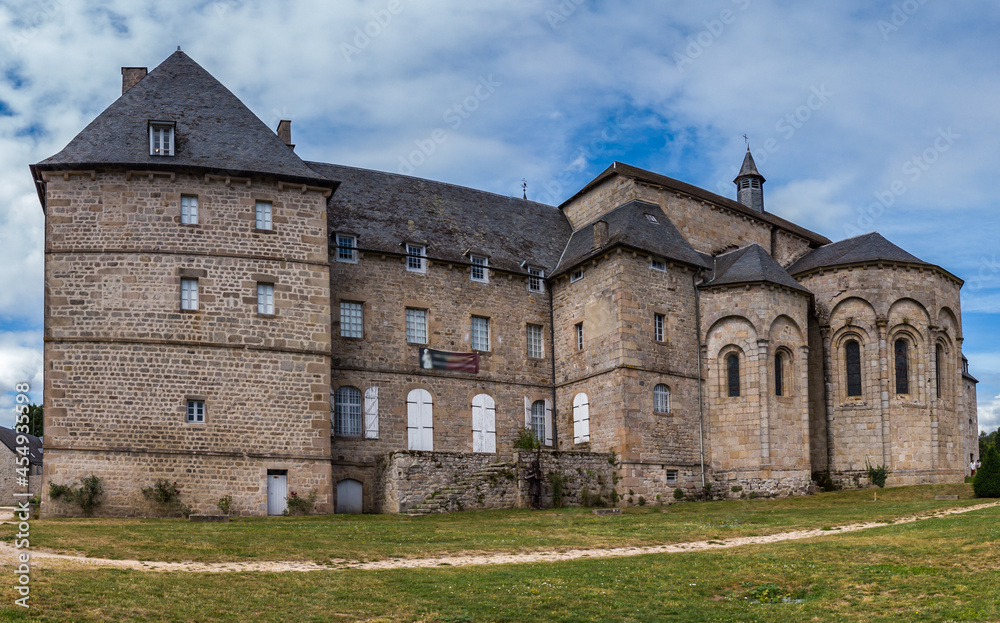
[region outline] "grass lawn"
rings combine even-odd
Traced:
[[[620,516],[595,517],[588,508],[568,508],[543,511],[518,510],[471,512],[415,517],[389,515],[240,518],[228,524],[194,523],[179,519],[50,519],[31,522],[32,546],[107,558],[204,562],[278,560],[327,562],[332,559],[371,560],[491,551],[504,552],[641,545],[762,535],[797,529],[826,527],[864,521],[886,521],[935,509],[976,504],[969,484],[921,486],[878,490],[878,502],[872,502],[873,490],[845,491],[772,500],[744,500],[629,508]],[[15,526],[0,526],[0,539],[12,539]],[[959,494],[959,501],[937,501],[935,495]]]
[[[31,577],[35,607],[29,615],[9,605],[15,597],[9,581],[0,583],[0,621],[222,621],[422,621],[435,622],[510,621],[744,621],[748,622],[849,621],[904,623],[912,621],[1000,621],[1000,507],[965,514],[798,542],[707,552],[538,564],[386,571],[335,570],[309,573],[261,574],[189,574],[104,570],[39,570]],[[840,502],[829,512],[841,522],[848,506],[863,506],[849,498],[830,496]],[[787,502],[781,501],[774,510],[780,524],[787,526]],[[701,506],[712,523],[720,517],[711,504]],[[856,512],[884,513],[879,502]],[[679,507],[675,510],[691,519],[700,513]],[[589,546],[589,537],[581,536],[576,543]],[[768,528],[766,513],[757,517]],[[14,577],[10,566],[0,571]]]

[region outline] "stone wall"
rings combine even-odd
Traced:
[[[534,471],[534,461],[538,457],[538,470],[542,476],[538,502],[543,508],[553,505],[553,481],[560,475],[563,481],[563,505],[613,505],[616,478],[614,458],[607,454],[583,452],[529,451],[519,450],[501,457],[467,453],[419,452],[394,452],[378,459],[375,511],[394,513],[419,513],[529,507],[534,503],[528,478]]]
[[[187,503],[198,512],[212,512],[218,498],[231,493],[238,513],[266,513],[266,469],[288,469],[289,487],[318,489],[321,511],[331,508],[329,392],[331,329],[325,198],[321,192],[290,189],[271,179],[240,180],[184,173],[152,173],[110,169],[88,174],[46,175],[45,461],[43,478],[46,483],[73,484],[92,473],[107,481],[103,514],[147,514],[152,511],[136,498],[139,488],[162,478],[179,481]],[[198,310],[181,310],[180,285],[184,277],[198,279]],[[273,231],[255,230],[255,203],[260,199],[272,202]],[[256,284],[273,283],[275,314],[258,314]],[[181,196],[198,198],[198,224],[180,224]],[[186,418],[187,400],[205,401],[205,422],[191,423]],[[74,512],[63,504],[45,503],[45,515]]]
[[[17,468],[21,466],[17,464],[18,455],[10,451],[5,444],[0,444],[0,506],[13,506],[28,499],[24,497],[15,497],[14,493],[25,492],[24,488],[17,485]],[[29,468],[28,485],[27,492],[33,496],[41,492],[41,481],[40,466],[33,465]]]

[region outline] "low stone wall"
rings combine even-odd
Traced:
[[[505,456],[486,454],[405,451],[390,453],[379,458],[376,469],[375,512],[396,513],[425,513],[477,509],[495,509],[553,505],[556,489],[561,488],[563,505],[614,505],[616,476],[613,458],[606,454],[584,452],[522,451]]]

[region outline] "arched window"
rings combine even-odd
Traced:
[[[495,400],[487,394],[479,394],[474,397],[472,403],[472,410],[473,452],[482,453],[496,453]]]
[[[728,397],[740,397],[740,364],[738,354],[732,353],[725,358],[727,363]]]
[[[860,344],[854,340],[850,340],[845,345],[847,381],[847,392],[849,397],[862,396],[861,370],[860,349]]]
[[[337,435],[348,437],[360,437],[362,433],[362,421],[361,394],[359,390],[353,387],[345,386],[337,389],[335,396],[335,431]]]
[[[936,387],[935,385],[936,398],[940,399],[943,395],[943,386],[942,388],[943,373],[942,369],[943,359],[942,355],[943,351],[942,347],[939,343],[935,348]]]
[[[531,406],[531,423],[532,429],[536,437],[540,441],[545,441],[545,402],[542,400],[535,400]]]
[[[779,352],[775,356],[774,366],[775,386],[775,396],[783,396],[784,389],[783,385],[784,359],[783,354]]]
[[[425,451],[433,451],[433,399],[427,390],[418,388],[410,391],[407,395],[407,420],[408,450]]]
[[[670,391],[668,386],[664,384],[657,384],[654,388],[653,392],[654,402],[654,411],[660,413],[670,413]]]
[[[903,339],[897,339],[894,344],[895,358],[895,372],[896,394],[909,394],[908,381],[908,343]]]

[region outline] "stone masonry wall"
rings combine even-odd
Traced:
[[[26,502],[27,498],[14,496],[14,492],[24,492],[24,488],[17,485],[18,474],[16,470],[20,467],[17,463],[18,455],[10,451],[6,445],[0,444],[0,506],[14,506],[21,502]],[[38,466],[30,466],[29,471],[27,492],[33,496],[41,492],[41,481],[40,474],[34,475],[34,471],[38,470]]]
[[[395,452],[380,458],[378,464],[375,508],[380,512],[403,513],[529,507],[532,502],[527,476],[532,471],[536,452],[520,450],[500,457],[463,453]],[[578,505],[588,502],[594,505],[612,505],[615,478],[613,457],[602,453],[546,451],[538,453],[541,474],[540,507],[552,506],[553,474],[561,474],[564,483],[563,504]]]

